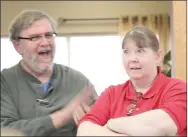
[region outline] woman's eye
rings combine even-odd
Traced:
[[[128,53],[128,50],[126,50],[122,51],[126,54]]]
[[[138,52],[140,53],[145,52],[144,49],[139,49]]]

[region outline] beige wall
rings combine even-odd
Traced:
[[[12,19],[13,18],[22,10],[28,8],[32,8],[41,10],[46,12],[56,19],[56,21],[59,17],[72,18],[116,18],[121,15],[130,14],[138,14],[161,13],[169,13],[170,11],[170,2],[168,1],[116,1],[61,1],[54,1],[56,2],[50,1],[31,1],[27,2],[21,1],[22,2],[16,1],[2,1],[1,4],[1,35],[7,35],[8,31],[8,27]],[[117,21],[114,21],[106,23],[106,22],[98,24],[95,22],[93,25],[92,23],[86,24],[73,24],[69,23],[69,25],[65,25],[58,28],[58,32],[63,33],[89,33],[94,32],[101,33],[99,32],[116,33],[118,30],[118,26]]]
[[[172,17],[173,23],[172,27],[173,33],[173,39],[174,55],[174,64],[175,62],[174,69],[175,77],[179,78],[183,80],[186,80],[186,1],[173,1],[173,10]]]
[[[172,30],[173,40],[172,42],[174,46],[174,69],[175,76],[184,80],[186,79],[186,26],[185,22],[186,16],[186,1],[172,1],[172,6],[170,1],[116,1],[57,1],[56,2],[50,1],[31,1],[27,2],[21,1],[22,2],[14,1],[1,1],[1,36],[8,35],[8,27],[11,21],[18,13],[24,9],[36,9],[44,11],[50,14],[56,21],[59,17],[70,18],[116,18],[121,15],[130,14],[168,13],[172,12],[172,19],[173,23]],[[99,32],[106,33],[104,32],[111,33],[117,33],[118,29],[118,23],[113,21],[113,22],[97,24],[96,22],[87,24],[72,23],[66,23],[70,25],[65,25],[58,28],[58,33],[66,34],[67,33],[90,33],[94,32],[101,33]],[[173,10],[171,10],[171,5],[173,8]]]

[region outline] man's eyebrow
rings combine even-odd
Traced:
[[[40,35],[40,34],[30,34],[29,37],[41,36]]]
[[[42,34],[38,33],[37,35],[37,33],[33,34],[30,34],[29,37],[31,37],[40,36],[44,34],[44,35],[48,34],[52,34],[54,32],[52,31],[48,31],[50,32],[46,32]]]

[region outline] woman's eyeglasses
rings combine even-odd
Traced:
[[[142,93],[136,92],[132,102],[130,102],[132,103],[128,105],[127,110],[127,115],[130,116],[133,112],[136,106],[138,101],[142,98]]]

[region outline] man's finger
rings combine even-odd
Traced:
[[[77,118],[81,119],[85,114],[85,112],[82,106],[80,105],[78,108],[77,112],[79,117]]]
[[[78,122],[81,118],[81,114],[82,115],[85,113],[81,111],[80,106],[78,106],[78,107],[73,113],[73,117],[76,124],[78,124]]]
[[[77,121],[81,119],[85,114],[85,113],[84,109],[80,106],[79,105],[75,111],[74,110],[73,116],[75,121]]]
[[[81,104],[83,108],[86,113],[90,111],[91,107],[92,106],[90,106],[84,102]]]
[[[76,112],[73,113],[73,118],[76,124],[77,126],[78,124],[78,120]]]

